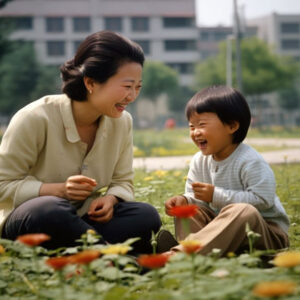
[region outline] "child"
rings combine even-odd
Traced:
[[[284,209],[275,193],[276,187],[273,172],[262,156],[251,147],[241,142],[245,139],[250,123],[251,115],[247,102],[240,92],[230,87],[222,86],[213,86],[202,90],[194,95],[186,106],[186,115],[189,122],[190,136],[200,150],[192,159],[186,182],[185,193],[168,199],[165,204],[166,213],[170,215],[170,209],[174,206],[189,204],[197,204],[199,208],[196,216],[190,219],[190,233],[187,237],[179,219],[175,219],[175,230],[177,239],[199,240],[204,247],[198,252],[204,255],[210,253],[213,248],[221,249],[221,255],[225,255],[229,252],[239,252],[248,247],[245,229],[246,223],[250,225],[251,230],[261,235],[255,245],[256,249],[281,249],[289,246],[288,235],[289,220]],[[171,248],[175,251],[181,251],[181,245]]]

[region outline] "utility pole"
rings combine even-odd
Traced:
[[[231,35],[227,35],[226,40],[226,85],[230,87],[232,87],[232,42],[234,38],[233,35],[229,34]]]
[[[241,35],[240,22],[238,10],[237,0],[233,0],[234,16],[234,33],[236,44],[236,70],[237,86],[241,93],[243,89],[242,82],[242,75],[241,56],[241,50],[240,46],[241,40]]]

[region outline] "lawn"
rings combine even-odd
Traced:
[[[166,265],[158,269],[154,269],[148,272],[138,266],[132,257],[121,254],[127,252],[127,245],[121,245],[117,248],[92,244],[98,238],[91,233],[82,238],[82,247],[62,249],[50,252],[40,247],[28,247],[18,242],[0,240],[0,300],[25,299],[94,299],[117,300],[121,299],[166,300],[170,299],[241,300],[260,299],[264,295],[268,295],[267,299],[281,295],[278,299],[300,299],[300,261],[298,252],[282,257],[280,266],[271,267],[261,258],[268,257],[272,253],[263,253],[255,251],[237,256],[231,253],[225,258],[219,258],[217,249],[207,257],[184,254],[178,254],[172,257]],[[135,178],[136,197],[138,201],[144,201],[152,204],[159,210],[163,223],[163,227],[173,231],[173,219],[164,213],[164,201],[169,197],[183,192],[186,170],[160,171],[148,172],[138,169]],[[272,166],[277,180],[277,192],[290,217],[292,226],[290,230],[291,250],[300,250],[300,164],[286,164]],[[68,260],[65,267],[59,270],[54,265],[50,266],[45,263],[49,256],[61,256],[73,258]],[[96,253],[102,252],[102,256],[96,259],[97,255],[93,258],[93,252],[85,252],[86,262],[90,259],[90,264],[74,260],[74,253],[93,248]]]
[[[192,155],[198,150],[189,137],[189,132],[188,127],[184,128],[168,129],[157,130],[153,129],[143,130],[134,130],[134,153],[135,157],[164,156],[169,156]],[[298,127],[287,129],[289,128],[275,127],[270,127],[266,128],[250,128],[247,138],[257,138],[266,139],[275,138],[279,141],[282,139],[300,139],[300,128]],[[282,145],[281,143],[268,145],[252,145],[257,151],[261,152],[286,149],[287,147]],[[293,146],[288,147],[293,149]]]

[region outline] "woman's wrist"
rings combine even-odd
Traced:
[[[62,198],[66,198],[65,191],[65,187],[64,183],[43,183],[41,186],[39,193],[39,196],[54,196]]]

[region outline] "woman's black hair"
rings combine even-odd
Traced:
[[[239,123],[239,127],[237,131],[233,133],[233,143],[237,144],[242,142],[245,138],[247,134],[250,125],[251,119],[251,115],[249,107],[247,102],[243,95],[236,89],[226,86],[210,86],[212,87],[205,88],[194,95],[189,101],[186,106],[185,113],[189,121],[193,113],[199,113],[210,112],[215,113],[222,122],[230,125],[235,121]]]
[[[111,77],[117,73],[119,67],[125,63],[130,62],[135,62],[143,66],[144,60],[144,54],[142,48],[134,42],[119,34],[109,31],[101,31],[90,35],[81,43],[73,59],[69,60],[60,67],[63,83],[62,90],[70,99],[78,101],[85,101],[87,97],[87,90],[84,84],[83,77],[86,76],[91,78],[100,83],[104,83]]]

